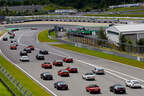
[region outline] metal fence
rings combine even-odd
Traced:
[[[97,47],[101,48],[99,47],[104,48],[104,47],[106,48],[113,49],[118,51],[131,53],[144,54],[144,46],[136,45],[137,44],[133,45],[135,44],[121,43],[113,42],[108,40],[100,39],[95,36],[94,37],[86,35],[74,34],[68,33],[67,35],[69,39],[70,40],[74,42],[85,44],[89,45],[90,46]]]
[[[127,58],[136,60],[144,62],[144,58],[142,58],[138,56],[133,56],[128,54],[122,53],[125,52],[132,53],[136,54],[134,53],[143,54],[144,52],[144,46],[137,46],[129,44],[120,44],[122,45],[118,44],[119,45],[114,44],[114,42],[111,42],[107,40],[104,40],[96,38],[89,37],[79,36],[74,36],[71,34],[67,34],[67,36],[69,40],[64,40],[60,38],[53,38],[49,35],[48,37],[50,37],[52,39],[59,41],[59,42],[68,44],[82,48],[84,48],[97,51],[110,54],[118,56]],[[50,32],[53,32],[53,30],[49,30],[48,34],[50,34]],[[105,49],[106,48],[108,49]],[[110,49],[112,50],[109,50]]]
[[[17,87],[19,91],[24,95],[22,96],[33,96],[33,94],[22,85],[18,80],[14,77],[3,67],[2,66],[1,64],[0,67],[0,73],[1,71],[3,75],[4,73],[4,75],[7,79],[11,81],[11,83]]]

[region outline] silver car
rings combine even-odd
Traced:
[[[126,80],[125,83],[126,86],[132,88],[141,88],[141,85],[139,81],[137,80]]]
[[[97,74],[105,74],[104,69],[99,67],[95,68],[93,68],[95,69],[91,71],[94,73]]]
[[[28,56],[21,56],[20,61],[24,62],[25,61],[30,61]]]
[[[92,73],[84,73],[86,74],[82,74],[82,78],[86,80],[95,80],[95,75]]]

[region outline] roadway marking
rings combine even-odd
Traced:
[[[19,66],[13,62],[5,55],[4,55],[2,51],[0,49],[0,52],[4,57],[5,58],[14,65],[22,71],[27,75],[41,86],[47,90],[49,92],[55,96],[59,96],[57,95],[52,91],[45,86],[36,79],[31,75]],[[0,37],[0,40],[7,34],[6,32],[4,35]],[[22,36],[21,35],[21,37],[22,37]]]
[[[26,74],[32,79],[35,81],[49,92],[55,96],[59,96],[57,95],[52,91],[45,86],[36,79],[31,75],[19,66],[13,62],[5,55],[4,55],[2,51],[0,49],[0,52],[4,57],[5,58],[14,65]]]
[[[120,72],[109,69],[102,67],[107,70],[106,71],[106,72],[116,77],[126,81],[127,80],[129,80],[118,75],[117,74],[121,74],[121,75],[126,76],[130,78],[138,80],[142,82],[144,82],[144,80],[131,76]],[[56,51],[59,53],[64,54],[62,55],[52,52],[50,52],[48,53],[54,54],[58,56],[64,57],[69,56],[69,55],[65,53],[54,48],[52,49]],[[76,59],[73,60],[75,60],[88,65],[94,67],[99,67],[101,66],[97,66],[90,63],[88,63],[84,61]],[[21,42],[21,45],[28,46],[26,44],[22,44]],[[35,49],[40,50],[39,48],[35,48]],[[21,37],[18,39],[21,39],[22,35]],[[116,74],[114,73],[118,73]],[[144,87],[143,85],[142,87]]]

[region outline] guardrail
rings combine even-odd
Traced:
[[[103,49],[105,47],[106,48],[118,50],[116,45],[115,47],[113,44],[114,42],[108,42],[107,40],[98,39],[96,38],[84,37],[80,38],[82,37],[77,37],[70,35],[69,37],[68,35],[69,41],[68,40],[64,40],[56,38],[52,38],[50,35],[50,31],[51,33],[53,30],[51,31],[51,29],[48,33],[50,38],[58,41],[62,43],[68,44],[82,48],[84,48],[97,51],[110,54],[118,56],[127,58],[136,60],[144,62],[144,58],[142,58],[138,56],[134,56],[123,53],[118,52],[114,51],[107,50]],[[136,53],[140,54],[144,53],[144,46],[134,46],[126,44],[125,47],[127,50],[125,52],[132,53]],[[119,51],[123,52],[125,51],[120,50]],[[113,43],[111,44],[109,43]],[[136,51],[133,51],[134,50]]]
[[[33,94],[22,85],[18,80],[14,77],[3,67],[2,66],[1,64],[0,66],[0,72],[2,72],[2,73],[7,79],[11,81],[12,84],[16,86],[23,95],[24,96],[33,96]]]
[[[8,86],[4,81],[4,80],[0,78],[0,82],[7,88],[12,95],[13,96],[17,96],[15,94]]]

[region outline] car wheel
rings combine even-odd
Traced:
[[[116,90],[112,91],[116,94],[117,93]]]
[[[92,94],[92,92],[89,93]]]
[[[86,92],[90,92],[87,90],[86,88]]]
[[[57,90],[60,90],[59,86],[58,88],[57,86]]]
[[[82,78],[83,79],[84,79],[83,75]]]

